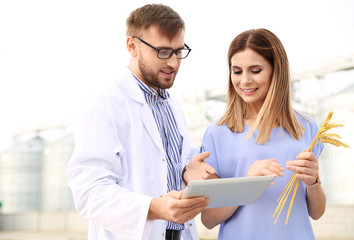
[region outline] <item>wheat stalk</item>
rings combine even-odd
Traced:
[[[348,148],[348,145],[336,139],[341,139],[340,135],[333,133],[325,133],[330,129],[344,125],[340,124],[334,124],[329,122],[333,114],[331,110],[323,123],[307,150],[310,153],[316,145],[320,143],[329,143],[335,146],[340,147],[340,146]],[[273,219],[277,213],[278,214],[275,220],[274,225],[277,221],[285,204],[290,193],[293,191],[292,197],[289,205],[285,225],[287,224],[296,194],[299,184],[301,180],[296,178],[296,173],[294,172],[291,178],[281,194],[277,201],[278,205],[273,215]]]

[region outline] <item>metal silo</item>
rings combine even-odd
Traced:
[[[74,206],[73,199],[71,191],[68,186],[66,180],[66,167],[72,153],[74,145],[73,138],[72,134],[60,138],[54,141],[47,144],[45,148],[43,160],[42,170],[42,202],[41,209],[45,211],[52,211],[75,210]]]
[[[37,136],[27,141],[17,144],[1,154],[0,157],[1,164],[0,171],[1,178],[0,187],[0,200],[2,204],[1,212],[5,213],[11,213],[38,210],[40,205],[41,183],[41,164],[45,142],[42,138]]]

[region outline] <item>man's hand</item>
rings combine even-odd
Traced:
[[[172,222],[180,223],[184,223],[192,219],[204,210],[209,203],[209,199],[202,197],[198,197],[185,199],[181,199],[183,191],[171,191],[162,197],[158,198],[154,198],[151,202],[148,215],[148,219],[154,220],[155,219],[161,219],[166,220]]]
[[[204,158],[205,160],[211,154],[208,152],[203,152],[193,157],[188,164],[186,170],[183,175],[182,177],[186,184],[193,180],[199,180],[208,179],[219,178],[216,174],[216,173],[215,169],[208,164],[204,162]]]

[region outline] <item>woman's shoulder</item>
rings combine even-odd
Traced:
[[[314,119],[310,114],[303,112],[296,111],[296,114],[298,119],[300,123],[304,128],[305,129],[305,133],[307,132],[311,134],[311,135],[316,134],[318,130],[318,126]]]
[[[206,133],[216,133],[228,131],[232,131],[228,128],[227,124],[219,124],[220,117],[219,119],[218,117],[218,119],[212,122],[207,128]]]
[[[310,125],[315,124],[314,118],[309,114],[305,112],[299,111],[295,111],[297,119],[298,119],[301,124],[305,127],[306,125]]]
[[[230,141],[238,141],[238,139],[244,138],[243,133],[237,133],[232,131],[227,124],[221,124],[219,123],[219,119],[217,119],[217,120],[213,122],[208,126],[206,130],[203,138],[204,140],[209,139],[213,139],[213,141],[221,142],[224,143]]]

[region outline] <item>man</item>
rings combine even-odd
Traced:
[[[193,218],[208,206],[209,200],[203,197],[181,199],[183,185],[182,168],[188,164],[189,172],[186,180],[205,178],[216,171],[203,161],[209,154],[203,153],[191,158],[196,151],[189,136],[182,112],[177,103],[166,90],[172,86],[182,59],[188,56],[191,49],[184,43],[184,22],[176,12],[169,7],[159,4],[150,4],[134,10],[127,20],[127,47],[131,57],[129,67],[124,70],[119,80],[110,88],[100,94],[89,103],[77,121],[75,131],[75,149],[68,167],[68,182],[73,192],[76,209],[89,220],[89,240],[162,239],[198,239]]]

